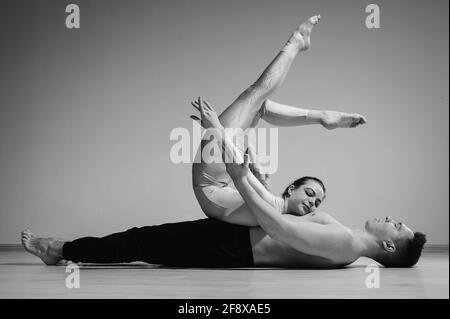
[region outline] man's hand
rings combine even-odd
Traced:
[[[191,105],[195,107],[199,111],[201,115],[201,119],[196,116],[192,115],[189,117],[195,120],[200,122],[201,126],[206,129],[211,128],[215,128],[223,131],[223,127],[219,120],[216,112],[215,111],[206,100],[202,100],[200,96],[197,101],[191,101]]]
[[[236,158],[232,155],[227,158],[226,157],[228,156],[223,155],[227,173],[228,173],[235,183],[247,177],[251,172],[249,168],[249,156],[246,152],[244,155],[244,162],[242,163],[237,163],[234,159]],[[222,154],[229,154],[230,153],[225,150],[225,146],[223,148]]]

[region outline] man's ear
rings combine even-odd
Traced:
[[[396,251],[396,249],[395,245],[392,241],[388,240],[390,241],[383,241],[383,247],[386,251],[391,253]]]

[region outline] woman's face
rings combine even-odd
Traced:
[[[287,208],[288,212],[293,214],[302,216],[311,213],[315,211],[317,207],[321,204],[325,196],[323,189],[319,183],[313,180],[309,180],[304,184],[299,187],[299,188],[291,190],[290,195],[287,199]]]

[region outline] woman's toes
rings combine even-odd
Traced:
[[[310,20],[310,21],[313,25],[317,24],[319,20],[319,16],[313,16]]]
[[[311,17],[309,20],[309,22],[313,25],[315,25],[320,21],[321,17],[320,15],[318,15]]]

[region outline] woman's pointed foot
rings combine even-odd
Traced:
[[[353,128],[361,125],[366,124],[367,121],[365,117],[359,114],[353,113],[346,113],[330,111],[324,111],[322,116],[321,123],[324,127],[328,129],[343,128]]]
[[[315,25],[317,25],[321,18],[321,16],[320,15],[316,15],[311,17],[299,26],[294,34],[294,35],[299,41],[300,46],[299,47],[299,51],[303,51],[307,50],[310,46],[310,38],[312,30]]]

